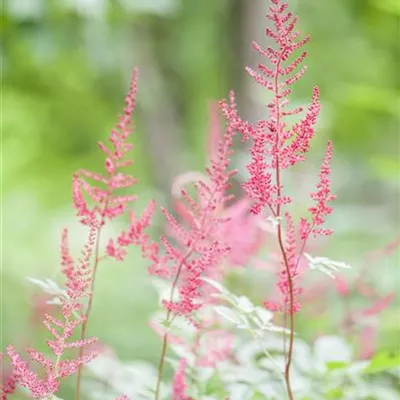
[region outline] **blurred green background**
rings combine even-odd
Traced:
[[[2,313],[1,348],[10,342],[23,346],[32,342],[32,333],[41,330],[32,319],[32,296],[36,291],[24,277],[58,277],[58,246],[62,227],[70,227],[73,247],[77,252],[86,234],[76,223],[70,204],[71,175],[78,168],[101,170],[103,160],[95,144],[106,137],[122,107],[132,68],[136,65],[140,70],[138,105],[135,116],[134,174],[140,178],[138,210],[152,197],[167,203],[172,181],[180,173],[204,168],[210,101],[225,97],[230,89],[236,90],[241,115],[252,121],[265,114],[265,96],[244,72],[244,65],[255,65],[258,56],[249,48],[253,39],[265,44],[263,15],[267,0],[4,0],[2,6],[2,105]],[[338,196],[335,215],[329,221],[337,233],[325,246],[327,256],[352,263],[355,275],[367,252],[381,248],[397,237],[399,228],[399,113],[400,109],[399,38],[399,3],[395,0],[344,0],[326,1],[299,0],[291,2],[300,17],[300,29],[312,35],[308,60],[309,72],[299,85],[292,101],[298,103],[308,102],[313,84],[320,85],[323,109],[318,132],[305,172],[316,174],[326,140],[333,138],[336,151],[333,168],[334,189]],[[145,263],[133,252],[127,263],[105,263],[99,274],[95,304],[90,329],[124,359],[142,358],[154,361],[159,353],[159,341],[147,326],[148,315],[156,308],[156,295],[149,288]],[[368,278],[382,294],[399,289],[399,252],[377,264],[368,266]],[[380,339],[383,346],[399,346],[400,322],[395,305],[384,313]],[[302,192],[305,202],[315,180],[314,175],[304,183],[294,183],[294,191]],[[234,162],[240,167],[246,163],[245,149],[240,147]],[[326,316],[326,331],[336,329]],[[33,344],[42,342],[39,334]],[[251,292],[251,283],[247,282],[247,290]]]

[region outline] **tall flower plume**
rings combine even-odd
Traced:
[[[325,218],[333,209],[327,204],[334,198],[330,190],[330,165],[333,149],[329,141],[320,174],[320,181],[317,186],[317,191],[311,194],[311,198],[315,201],[315,205],[310,207],[311,219],[305,217],[301,218],[297,229],[290,211],[281,210],[293,201],[283,184],[283,171],[305,160],[315,133],[315,126],[320,109],[319,96],[319,89],[314,87],[311,103],[306,111],[302,107],[290,108],[290,96],[294,84],[299,81],[306,71],[306,67],[302,65],[308,53],[302,49],[310,40],[309,36],[301,38],[299,33],[296,29],[298,18],[289,11],[287,2],[280,0],[270,0],[267,18],[272,25],[265,30],[266,36],[273,42],[272,46],[264,48],[253,41],[253,47],[267,63],[259,63],[256,70],[247,66],[246,70],[256,83],[271,93],[271,100],[267,105],[269,117],[254,124],[243,120],[234,112],[225,112],[225,117],[234,124],[245,140],[251,140],[251,160],[247,167],[250,176],[243,186],[248,195],[254,202],[252,210],[257,214],[263,211],[269,213],[275,222],[277,240],[281,255],[280,271],[277,286],[283,297],[283,304],[276,304],[266,300],[265,305],[273,311],[282,310],[285,316],[290,315],[290,337],[285,366],[285,379],[289,398],[293,399],[290,381],[290,370],[294,339],[294,313],[300,309],[300,304],[297,298],[302,291],[298,284],[298,265],[310,234],[315,236],[331,234],[330,230],[324,228]],[[288,123],[288,117],[292,118],[299,114],[303,114],[295,124]]]
[[[121,194],[119,190],[128,188],[136,183],[136,179],[122,170],[133,162],[125,157],[132,147],[127,141],[131,131],[131,120],[135,105],[135,97],[137,89],[137,72],[135,71],[132,77],[129,94],[126,96],[124,112],[109,135],[110,147],[100,141],[99,146],[106,158],[104,165],[105,173],[101,174],[82,169],[74,174],[72,186],[73,205],[82,224],[88,227],[88,236],[80,257],[76,260],[70,255],[67,229],[63,231],[60,250],[61,260],[61,270],[65,278],[65,288],[53,301],[60,306],[61,316],[57,318],[49,314],[45,314],[43,323],[53,338],[46,342],[54,355],[50,356],[34,349],[27,349],[28,356],[42,367],[43,373],[38,373],[10,345],[7,349],[18,385],[28,388],[34,398],[49,398],[59,390],[62,380],[66,377],[77,373],[76,400],[80,395],[81,366],[96,357],[96,352],[84,349],[93,344],[97,338],[86,338],[86,328],[92,305],[96,272],[99,262],[107,256],[121,261],[126,255],[125,247],[132,242],[116,246],[111,238],[103,255],[100,253],[100,237],[103,226],[124,213],[128,204],[137,198],[133,194]],[[78,348],[79,356],[69,359],[65,358],[67,351]],[[71,340],[76,330],[80,330],[80,339]],[[146,225],[142,220],[142,228]],[[132,225],[137,225],[135,220]]]
[[[201,277],[208,274],[212,269],[218,266],[229,251],[229,246],[219,240],[216,233],[227,220],[221,213],[225,204],[231,197],[225,193],[230,185],[230,178],[235,174],[237,170],[230,170],[230,160],[236,121],[228,121],[224,134],[220,140],[210,165],[206,170],[208,180],[199,180],[194,186],[198,197],[194,198],[185,188],[181,190],[182,197],[186,203],[186,208],[189,218],[185,224],[180,223],[166,208],[162,210],[172,235],[171,239],[164,236],[160,239],[163,246],[163,250],[156,244],[146,238],[142,240],[142,248],[144,256],[152,261],[149,270],[150,275],[157,276],[171,281],[171,288],[169,298],[163,299],[162,303],[166,311],[165,325],[169,326],[176,316],[182,316],[198,327],[199,323],[196,319],[196,312],[204,305],[204,283]],[[163,342],[159,365],[155,399],[159,399],[165,358],[169,335],[167,330],[163,336]],[[231,92],[229,102],[223,100],[219,105],[225,113],[236,113],[236,105],[233,92]]]
[[[203,283],[200,277],[210,269],[215,268],[230,249],[217,237],[216,231],[228,220],[220,214],[226,202],[230,197],[226,193],[230,179],[236,172],[235,170],[229,171],[229,165],[232,142],[235,131],[233,124],[228,124],[224,134],[219,142],[217,150],[209,168],[207,168],[207,180],[199,180],[195,185],[197,198],[192,197],[186,189],[181,189],[181,195],[186,204],[186,224],[180,223],[165,207],[162,210],[173,237],[169,239],[165,236],[161,237],[164,252],[154,244],[145,244],[144,249],[145,256],[151,259],[152,263],[149,269],[149,274],[172,280],[173,291],[178,290],[180,299],[173,300],[173,296],[163,302],[164,307],[173,314],[185,316],[191,319],[193,313],[201,307],[201,292]],[[231,93],[230,102],[221,102],[221,108],[228,110],[234,110],[236,106],[233,93]],[[176,244],[171,240],[175,239]]]
[[[254,124],[244,121],[236,113],[225,113],[226,118],[236,124],[236,128],[243,136],[245,140],[251,139],[251,160],[247,167],[250,177],[243,185],[248,195],[254,202],[252,210],[255,214],[264,210],[277,220],[277,234],[282,254],[283,269],[280,273],[278,286],[285,299],[285,311],[290,313],[298,311],[300,305],[294,297],[302,291],[298,289],[294,290],[294,281],[297,275],[298,259],[304,250],[305,244],[310,235],[329,235],[332,231],[323,227],[326,216],[333,211],[329,204],[335,197],[330,191],[330,166],[333,150],[332,142],[328,143],[324,160],[321,168],[320,177],[316,192],[311,193],[311,197],[316,203],[308,208],[312,218],[302,217],[295,232],[293,218],[289,212],[282,213],[282,208],[292,202],[290,195],[286,193],[282,177],[283,171],[305,160],[315,133],[315,126],[320,109],[319,96],[319,89],[314,87],[311,103],[305,113],[302,107],[291,109],[289,97],[292,92],[292,86],[306,73],[306,67],[302,65],[308,53],[301,50],[310,40],[309,36],[302,38],[296,28],[298,18],[288,11],[288,3],[278,0],[272,0],[266,17],[272,22],[272,27],[265,30],[266,36],[274,42],[274,46],[264,48],[253,41],[253,48],[267,61],[267,65],[260,63],[257,70],[247,67],[247,72],[257,83],[272,93],[272,99],[267,105],[270,117],[266,120],[261,120]],[[304,116],[291,126],[286,119],[304,112]],[[285,232],[291,243],[285,245],[283,238]],[[285,214],[286,231],[282,230],[285,223],[281,221]],[[281,308],[268,303],[275,310]],[[299,50],[301,54],[295,55]]]

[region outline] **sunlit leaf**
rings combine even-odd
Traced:
[[[370,364],[365,368],[363,372],[368,374],[372,374],[379,373],[392,368],[400,367],[400,354],[392,354],[388,352],[380,352],[374,356],[370,362]]]

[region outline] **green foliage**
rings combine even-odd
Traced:
[[[378,352],[371,360],[367,367],[362,371],[367,374],[375,374],[379,373],[395,368],[400,368],[400,354],[394,354],[387,352]]]

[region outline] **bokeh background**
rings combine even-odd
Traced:
[[[59,238],[63,226],[70,228],[73,248],[78,249],[86,233],[77,225],[70,203],[72,172],[82,167],[100,171],[103,161],[95,143],[106,138],[122,107],[132,68],[136,65],[140,71],[138,102],[135,118],[136,131],[133,138],[135,144],[133,173],[140,179],[138,210],[152,197],[164,204],[170,202],[170,189],[175,177],[189,170],[202,170],[206,160],[210,102],[226,97],[230,89],[236,90],[240,112],[251,122],[265,114],[265,95],[244,72],[245,65],[254,65],[258,56],[249,48],[252,39],[263,42],[265,0],[3,0],[1,13],[2,35],[2,116],[2,225],[1,348],[11,341],[20,347],[30,344],[38,345],[44,339],[31,304],[43,307],[36,288],[26,281],[25,277],[59,277],[58,256]],[[311,34],[309,72],[298,86],[292,102],[301,104],[308,101],[313,84],[320,85],[323,111],[309,162],[302,172],[308,178],[291,180],[294,191],[306,198],[314,183],[324,146],[329,137],[333,139],[336,151],[333,167],[334,190],[338,196],[335,214],[329,220],[336,233],[323,247],[324,255],[353,264],[350,276],[356,276],[362,268],[362,274],[382,295],[399,290],[399,250],[374,261],[367,255],[396,240],[399,234],[399,83],[399,3],[395,0],[338,0],[332,1],[292,0],[293,6],[300,17],[300,30]],[[159,353],[159,341],[147,325],[148,316],[156,307],[156,293],[150,288],[146,273],[146,265],[134,251],[125,264],[105,263],[99,274],[95,303],[90,329],[122,358],[156,360]],[[380,348],[399,349],[400,324],[397,299],[381,316],[379,334]],[[335,319],[327,315],[320,318],[315,329],[319,332],[336,332]],[[242,169],[247,158],[245,146],[239,144],[234,163]],[[251,294],[253,285],[250,278],[236,279],[237,288]],[[343,307],[337,298],[332,306]]]

